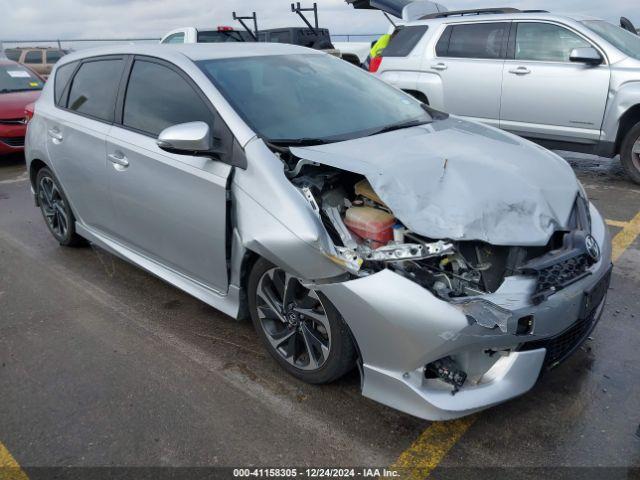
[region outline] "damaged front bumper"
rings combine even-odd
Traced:
[[[444,420],[464,416],[521,395],[532,388],[544,367],[558,362],[558,354],[568,355],[582,342],[594,327],[603,310],[604,298],[589,310],[589,316],[585,319],[585,293],[607,282],[611,263],[611,246],[608,231],[600,214],[591,206],[592,234],[601,247],[601,257],[590,269],[590,275],[556,293],[537,305],[531,301],[536,280],[522,276],[507,277],[498,291],[479,298],[501,311],[510,313],[506,325],[476,319],[458,305],[441,300],[419,285],[387,269],[369,276],[345,282],[317,285],[341,313],[355,337],[361,354],[363,373],[362,394],[401,411],[429,420]],[[429,378],[428,366],[444,358],[451,358],[466,375],[466,381],[459,389],[439,378]],[[571,346],[549,358],[552,348],[565,341],[568,331],[573,335]],[[522,318],[530,322],[525,332],[521,330]]]

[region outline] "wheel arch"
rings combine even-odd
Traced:
[[[418,90],[407,89],[403,89],[404,92],[412,96],[421,102],[427,105],[429,105],[429,100],[427,96],[422,92]]]
[[[617,135],[616,134],[615,149],[615,153],[619,154],[625,137],[630,130],[640,121],[640,104],[636,104],[627,109],[624,114],[620,117]]]
[[[248,286],[250,274],[254,266],[259,260],[264,259],[271,263],[269,259],[249,249],[245,249],[242,257],[239,275],[240,289],[239,306],[237,319],[244,321],[251,320],[248,297]],[[356,352],[356,365],[360,376],[361,384],[364,380],[363,365],[362,356],[358,342],[350,326],[347,321],[337,308],[324,292],[318,291],[318,295],[322,297],[324,301],[328,302],[331,306],[340,316],[348,332]]]
[[[36,185],[36,179],[39,171],[43,168],[50,168],[45,162],[40,159],[36,158],[31,161],[29,165],[29,177],[31,185],[35,193]],[[37,202],[37,195],[36,197],[36,204]]]

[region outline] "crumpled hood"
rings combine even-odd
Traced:
[[[479,240],[497,245],[544,246],[556,230],[566,228],[580,187],[570,166],[558,156],[536,145],[500,130],[452,117],[426,125],[353,140],[317,146],[291,148],[291,152],[299,158],[364,175],[377,193],[401,222],[412,231],[432,239]]]

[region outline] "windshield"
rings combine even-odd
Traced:
[[[628,56],[636,59],[640,59],[640,37],[620,27],[605,21],[599,20],[595,21],[582,21],[585,26],[599,35],[618,49]]]
[[[297,54],[199,61],[198,64],[252,129],[266,140],[273,142],[290,143],[339,141],[374,134],[380,131],[409,125],[430,122],[431,118],[419,102],[365,72],[333,56],[321,54]]]
[[[41,90],[43,87],[43,82],[31,72],[27,69],[18,65],[0,65],[0,94],[5,93],[9,93],[33,90]]]

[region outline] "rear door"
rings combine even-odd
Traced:
[[[226,225],[227,217],[227,182],[232,168],[227,164],[210,158],[167,153],[157,146],[156,141],[161,131],[170,126],[193,121],[203,121],[209,124],[217,144],[230,155],[232,150],[233,137],[207,99],[189,77],[175,66],[156,59],[138,57],[132,64],[127,87],[121,94],[122,111],[107,140],[108,178],[117,226],[117,240],[132,250],[181,274],[222,293],[227,291]]]
[[[110,232],[113,228],[113,220],[106,176],[107,171],[106,158],[106,138],[114,119],[116,98],[119,84],[124,70],[125,59],[121,56],[87,59],[80,64],[76,62],[65,65],[58,69],[54,80],[54,92],[56,104],[55,114],[47,118],[47,149],[54,170],[69,198],[77,218],[89,228],[103,232]]]
[[[564,26],[547,22],[514,22],[508,57],[504,65],[503,78],[501,120],[502,128],[526,137],[564,142],[592,143],[599,140],[601,127],[610,84],[610,69],[606,61],[600,66],[591,66],[581,63],[574,63],[569,60],[572,49],[593,46],[586,38]]]
[[[475,119],[495,126],[499,125],[501,87],[503,66],[506,53],[510,22],[479,22],[448,25],[443,31],[435,47],[435,56],[425,66],[426,75],[436,75],[440,77],[442,88],[442,108],[447,112]]]

